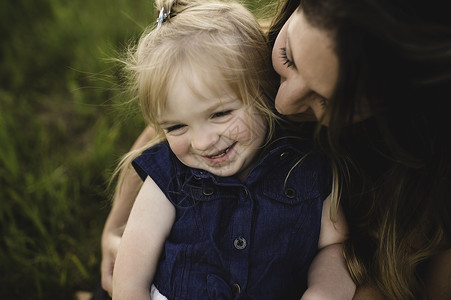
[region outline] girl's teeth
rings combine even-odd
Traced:
[[[231,146],[229,147],[228,148],[224,150],[225,151],[221,153],[216,155],[210,156],[207,157],[214,159],[215,158],[216,158],[220,157],[224,155],[230,150]]]

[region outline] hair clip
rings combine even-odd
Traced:
[[[170,11],[166,13],[165,12],[164,7],[162,7],[159,14],[157,21],[157,29],[159,29],[162,25],[168,18],[169,17],[171,12]]]

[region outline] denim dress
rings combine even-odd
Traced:
[[[220,177],[199,169],[189,168],[178,161],[165,141],[147,150],[132,163],[142,179],[150,176],[176,208],[176,219],[161,255],[153,283],[164,296],[171,300],[186,299],[192,300],[215,299],[270,299],[299,300],[306,288],[308,268],[317,251],[323,201],[331,192],[331,171],[326,159],[319,152],[313,152],[311,144],[307,141],[293,138],[283,138],[269,145],[243,182],[234,177]]]

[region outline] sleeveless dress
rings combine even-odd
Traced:
[[[174,155],[165,141],[144,151],[142,155],[134,160],[133,165],[142,179],[150,176],[176,208],[176,220],[164,247],[153,283],[159,292],[171,300],[234,299],[270,299],[299,300],[306,288],[308,268],[317,251],[323,201],[331,192],[331,171],[327,160],[319,152],[312,152],[311,142],[294,138],[282,138],[271,143],[243,182],[234,177],[219,177],[205,171],[184,166]]]

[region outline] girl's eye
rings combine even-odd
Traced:
[[[289,68],[293,66],[294,66],[294,62],[289,59],[287,55],[287,52],[285,47],[281,48],[280,49],[280,54],[283,61],[283,65],[285,65]]]
[[[232,110],[226,110],[228,111],[224,111],[213,113],[211,117],[214,118],[220,118],[225,116],[229,116],[232,112]]]
[[[178,125],[171,126],[165,129],[166,132],[169,133],[175,134],[178,133],[182,133],[183,129],[187,126],[182,124],[176,124]]]

